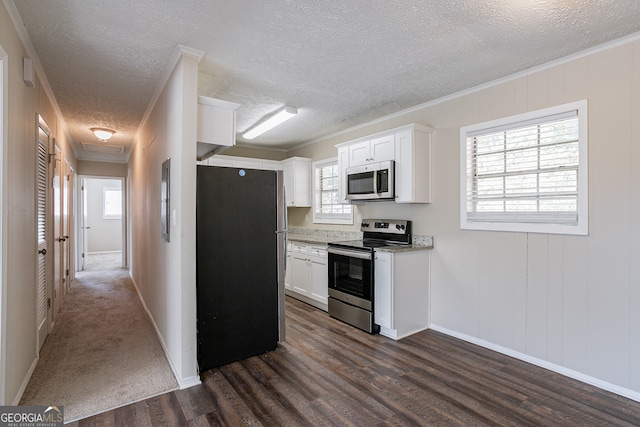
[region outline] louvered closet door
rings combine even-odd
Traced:
[[[37,258],[37,314],[38,336],[38,348],[41,348],[48,334],[49,328],[49,304],[47,270],[47,208],[48,156],[49,138],[50,132],[41,117],[39,120],[36,159],[36,174],[37,198],[36,202],[37,212],[37,247],[38,251]]]

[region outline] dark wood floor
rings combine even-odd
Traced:
[[[640,426],[640,404],[546,370],[432,331],[426,331],[397,342],[381,336],[369,335],[328,317],[325,313],[298,301],[287,298],[287,340],[275,351],[203,373],[202,385],[166,394],[72,423],[71,426],[125,425],[130,426],[218,426],[390,426],[431,425],[544,426]]]

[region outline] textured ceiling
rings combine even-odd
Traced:
[[[298,108],[298,116],[250,143],[263,148],[284,149],[577,52],[640,30],[640,2],[636,0],[333,0],[329,1],[261,0],[107,0],[15,0],[15,5],[43,68],[72,137],[78,158],[126,161],[131,149],[130,145],[153,94],[177,44],[207,52],[199,67],[199,94],[241,104],[237,112],[238,143],[243,144],[240,134],[264,116],[287,104]],[[117,130],[110,144],[127,146],[124,153],[99,153],[83,150],[80,143],[97,141],[88,128],[98,126]]]

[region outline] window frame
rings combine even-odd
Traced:
[[[460,229],[467,230],[503,231],[579,235],[588,235],[588,105],[587,100],[582,100],[512,116],[466,126],[460,128]],[[515,129],[537,123],[545,123],[543,119],[575,111],[578,119],[578,168],[577,177],[578,181],[577,196],[577,223],[573,224],[548,222],[526,222],[516,219],[508,212],[504,213],[505,218],[499,221],[494,220],[490,221],[474,220],[470,219],[467,207],[467,187],[469,180],[467,173],[468,167],[467,141],[470,135],[478,136],[484,132],[488,134],[495,131]],[[532,213],[530,218],[538,217],[544,219],[545,213]]]
[[[122,200],[122,188],[116,187],[103,187],[103,220],[107,220],[122,219],[122,211],[123,207]],[[107,213],[107,193],[111,192],[115,193],[115,192],[119,193],[120,209],[120,214],[115,214]]]
[[[317,212],[318,191],[321,191],[316,181],[317,179],[317,169],[320,168],[333,165],[338,165],[338,158],[336,157],[316,161],[312,163],[312,188],[313,192],[312,199],[312,205],[313,223],[322,224],[332,224],[353,225],[353,206],[350,204],[337,202],[341,205],[350,207],[350,212],[348,213],[337,214],[333,213],[323,213]],[[338,169],[338,179],[340,179],[340,172]],[[335,189],[336,193],[339,194],[338,189]]]

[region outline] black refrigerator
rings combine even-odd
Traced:
[[[286,237],[286,213],[282,172],[276,171],[208,166],[197,166],[197,203],[196,208],[197,248],[197,358],[200,372],[275,349],[279,340],[284,340],[284,280]]]

